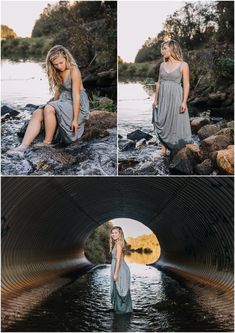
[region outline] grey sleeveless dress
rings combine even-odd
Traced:
[[[189,118],[188,109],[183,113],[180,112],[181,105],[183,100],[183,90],[181,84],[182,75],[181,70],[183,63],[182,61],[174,70],[168,73],[165,68],[163,63],[160,70],[160,83],[158,99],[158,108],[155,115],[154,127],[156,134],[161,142],[171,150],[177,150],[182,148],[188,143],[192,143],[192,137],[190,123]]]
[[[60,89],[60,95],[59,99],[54,101],[53,98],[44,105],[40,105],[39,108],[44,108],[48,104],[55,108],[56,115],[58,127],[54,139],[57,141],[69,144],[70,143],[75,141],[81,137],[84,131],[85,122],[89,117],[89,101],[85,89],[80,90],[80,109],[78,123],[78,130],[74,133],[71,129],[73,118],[73,112],[72,89],[72,81],[69,72],[69,74],[63,83]]]
[[[113,278],[115,269],[116,259],[116,252],[114,248],[112,251],[111,274],[111,301],[115,312],[118,313],[129,313],[133,312],[132,305],[132,303],[130,291],[130,271],[128,266],[124,260],[125,259],[121,259],[118,281],[114,282]]]

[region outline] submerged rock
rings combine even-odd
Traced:
[[[171,162],[169,166],[169,168],[172,174],[179,174],[190,175],[194,174],[194,167],[196,163],[195,158],[193,153],[189,147],[184,147],[176,153],[173,157]]]
[[[122,139],[118,141],[118,145],[121,152],[122,151],[133,150],[134,149],[136,145],[135,141],[130,140],[126,139]]]

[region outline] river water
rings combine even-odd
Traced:
[[[5,331],[40,331],[44,332],[65,331],[90,332],[94,331],[113,332],[152,332],[161,331],[166,332],[189,331],[233,331],[233,313],[231,304],[231,313],[223,311],[223,306],[218,306],[229,301],[223,292],[194,283],[189,286],[170,277],[164,273],[151,266],[135,264],[129,264],[131,272],[131,291],[134,313],[124,315],[117,315],[111,311],[110,294],[110,265],[101,265],[75,280],[73,280],[54,292],[43,302],[35,307],[25,319],[20,320]]]

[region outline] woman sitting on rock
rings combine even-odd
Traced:
[[[8,151],[8,155],[16,155],[24,152],[39,134],[43,121],[45,129],[45,137],[42,143],[37,144],[36,146],[46,146],[50,145],[55,137],[59,141],[67,144],[77,140],[83,135],[85,120],[89,118],[89,101],[82,83],[81,74],[73,57],[69,51],[64,47],[60,45],[56,45],[49,50],[46,59],[46,71],[48,76],[50,91],[54,93],[54,98],[52,99],[44,105],[40,105],[38,109],[34,111],[23,138],[21,145],[14,149]]]
[[[167,148],[172,151],[176,151],[184,147],[188,143],[192,143],[191,131],[187,106],[186,104],[189,92],[189,68],[187,63],[183,61],[182,52],[179,44],[177,41],[171,40],[172,41],[163,42],[161,46],[161,51],[165,61],[160,65],[159,76],[153,103],[154,110],[157,107],[154,119],[154,127],[161,144],[161,155],[166,156]],[[183,90],[181,84],[181,79],[183,79]]]

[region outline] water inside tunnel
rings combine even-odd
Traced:
[[[108,177],[104,180],[100,178],[79,179],[71,177],[65,178],[14,178],[3,177],[2,183],[2,330],[7,331],[233,331],[233,177],[210,177],[138,178],[116,178]],[[131,290],[133,297],[134,313],[121,318],[111,311],[109,290],[110,268],[108,264],[93,266],[84,255],[84,244],[89,234],[105,221],[126,216],[139,221],[143,221],[157,236],[161,247],[161,256],[157,262],[147,266],[129,263],[131,271]]]

